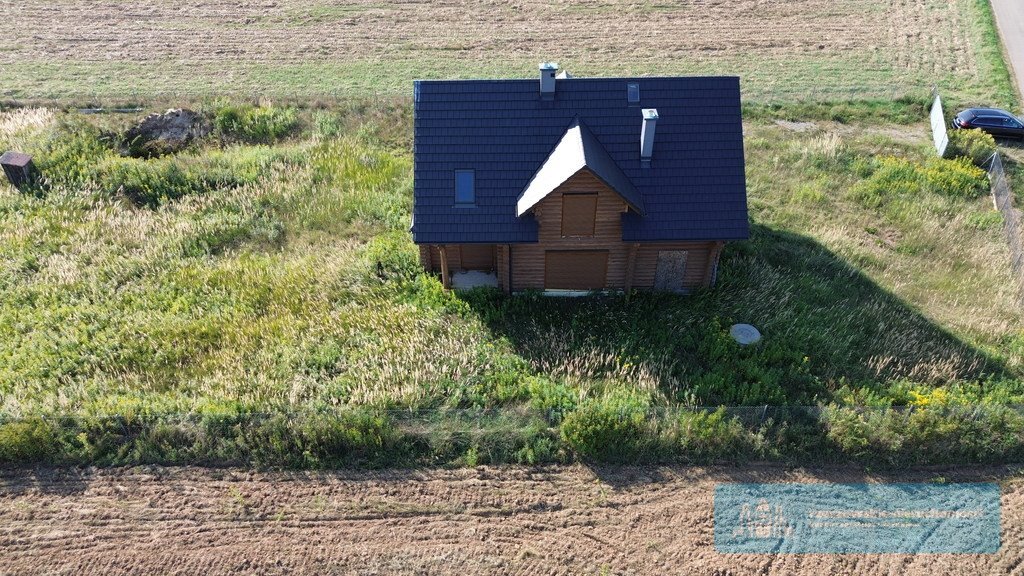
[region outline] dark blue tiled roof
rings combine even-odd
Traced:
[[[415,176],[413,234],[416,243],[492,242],[497,243],[536,242],[537,226],[531,215],[516,217],[516,199],[576,118],[583,122],[641,194],[646,216],[631,212],[623,216],[623,241],[746,239],[749,235],[746,201],[739,81],[736,77],[681,77],[677,78],[574,78],[557,80],[554,99],[541,99],[538,80],[480,80],[416,81],[415,86]],[[659,114],[651,167],[640,166],[641,108],[656,108]],[[476,205],[471,207],[454,205],[454,170],[475,169]],[[640,84],[641,103],[627,103],[627,82]]]

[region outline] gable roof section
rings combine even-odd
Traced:
[[[540,99],[538,80],[459,80],[417,81],[414,86],[414,240],[419,243],[449,243],[472,242],[502,243],[537,242],[537,225],[530,213],[518,216],[518,200],[566,134],[566,128],[577,118],[637,193],[644,216],[631,211],[621,216],[624,241],[721,240],[745,239],[749,234],[746,199],[739,80],[734,77],[682,77],[674,78],[558,78],[553,100]],[[642,108],[657,108],[659,115],[651,167],[642,167],[639,156]],[[472,207],[454,205],[454,172],[457,168],[475,170],[476,202]],[[627,103],[627,83],[640,84],[640,105]]]
[[[557,145],[532,178],[526,188],[517,200],[516,215],[522,216],[529,211],[539,202],[582,169],[587,168],[613,191],[620,195],[633,210],[643,215],[642,198],[637,190],[589,130],[575,118]]]

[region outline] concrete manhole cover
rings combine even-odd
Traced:
[[[754,326],[747,324],[735,324],[730,329],[730,334],[740,345],[748,345],[756,343],[761,339],[761,334]]]

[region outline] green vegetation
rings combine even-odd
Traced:
[[[1003,57],[1003,46],[996,23],[990,0],[973,0],[973,3],[966,1],[964,8],[967,12],[966,20],[975,24],[979,38],[976,56],[979,66],[979,80],[987,86],[992,104],[1009,108],[1015,108],[1021,103],[1019,97],[1024,95],[1017,94],[1012,81],[1009,67]],[[972,10],[976,11],[972,16],[968,13]]]
[[[745,100],[743,114],[747,121],[781,120],[786,121],[828,121],[846,124],[889,124],[893,123],[902,125],[915,124],[927,116],[931,103],[926,94],[904,95],[894,99],[822,100],[806,100],[794,102],[772,103]]]
[[[978,129],[969,130],[952,130],[949,134],[949,142],[945,154],[947,158],[963,157],[970,159],[976,166],[985,166],[997,149],[995,139],[990,135]]]
[[[214,119],[214,124],[218,132],[226,139],[252,143],[271,144],[284,137],[294,130],[297,124],[296,111],[292,108],[281,108],[270,106],[236,105],[227,104],[217,108]]]
[[[951,160],[932,158],[923,165],[904,159],[892,157],[884,157],[873,161],[862,168],[871,174],[851,190],[851,197],[859,203],[870,208],[880,208],[890,203],[897,203],[897,210],[904,211],[912,204],[916,204],[923,195],[928,194],[953,196],[966,199],[976,199],[987,191],[987,183],[985,172],[972,163],[971,158],[961,157]]]
[[[564,461],[575,457],[603,461],[706,461],[743,458],[856,459],[879,463],[990,461],[1019,456],[1024,418],[1009,407],[1024,399],[1024,335],[999,227],[985,194],[985,177],[968,159],[933,160],[919,124],[899,129],[843,122],[871,114],[851,103],[850,117],[789,131],[772,120],[800,115],[780,105],[755,111],[746,129],[752,239],[727,246],[716,289],[684,297],[650,294],[582,299],[548,299],[536,294],[509,297],[488,289],[452,294],[420,269],[407,232],[412,190],[407,106],[385,101],[326,108],[220,105],[206,108],[218,131],[188,151],[147,160],[120,156],[119,137],[130,120],[15,108],[0,115],[0,145],[34,153],[45,179],[32,193],[0,190],[0,461],[115,464],[146,462],[316,467]],[[733,322],[753,322],[766,336],[758,346],[740,347],[727,334]]]
[[[48,179],[41,189],[93,189],[106,198],[121,195],[137,204],[151,207],[190,195],[199,195],[219,189],[228,189],[254,183],[267,174],[271,166],[290,154],[295,156],[300,150],[284,148],[272,149],[265,147],[227,148],[202,154],[170,156],[153,159],[140,159],[120,156],[109,144],[110,139],[93,127],[81,124],[62,126],[42,149],[39,166]]]

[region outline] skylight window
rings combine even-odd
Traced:
[[[638,83],[627,83],[627,95],[628,103],[633,104],[638,104],[640,101],[640,88]]]
[[[455,170],[455,200],[456,204],[471,205],[475,203],[475,176],[473,170]]]

